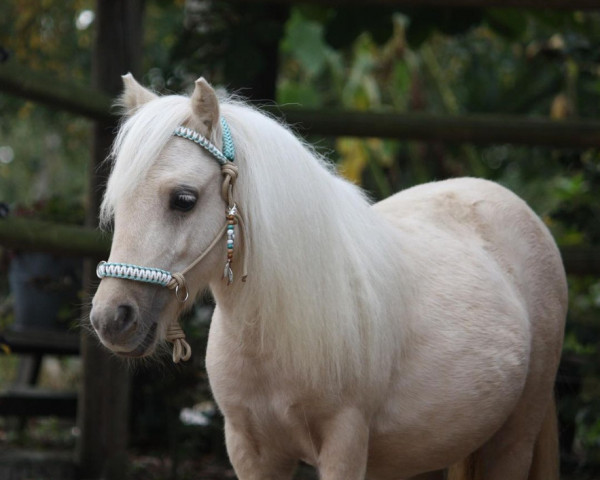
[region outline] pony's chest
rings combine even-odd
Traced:
[[[242,431],[251,438],[260,438],[261,442],[272,443],[269,447],[313,464],[318,447],[318,427],[333,407],[324,399],[319,399],[319,395],[300,385],[290,372],[283,372],[280,365],[268,358],[248,356],[236,349],[226,350],[227,337],[212,324],[207,350],[206,365],[213,395],[227,422],[237,430]]]
[[[276,365],[243,356],[231,351],[226,358],[219,356],[213,359],[209,349],[206,363],[212,390],[216,401],[226,415],[232,410],[238,410],[242,409],[250,412],[264,425],[273,424],[280,428],[292,428],[298,423],[299,413],[298,405],[302,403],[302,395],[295,386],[291,378],[287,377]]]
[[[272,451],[278,451],[288,456],[302,459],[309,463],[314,463],[318,449],[316,429],[319,422],[315,416],[315,411],[309,401],[305,399],[290,385],[271,375],[264,375],[250,369],[241,369],[236,372],[230,371],[226,377],[222,371],[211,376],[211,383],[214,397],[229,424],[237,431],[250,438],[261,439],[261,443]]]

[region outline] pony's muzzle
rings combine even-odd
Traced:
[[[112,305],[101,306],[97,305],[93,307],[90,313],[90,320],[92,325],[102,342],[107,346],[118,353],[124,352],[132,349],[138,346],[142,339],[145,332],[140,332],[139,323],[139,315],[137,310],[134,306],[124,303],[116,306]]]

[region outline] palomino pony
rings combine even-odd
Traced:
[[[206,364],[214,397],[224,415],[227,450],[240,480],[290,479],[299,460],[315,466],[323,480],[395,480],[413,477],[440,478],[421,474],[450,467],[450,478],[497,480],[557,480],[558,474],[553,385],[560,355],[567,304],[566,282],[560,255],[546,227],[522,200],[495,183],[465,177],[413,187],[374,205],[280,123],[237,101],[218,99],[213,89],[200,78],[191,97],[154,95],[128,75],[122,100],[127,112],[114,145],[114,164],[102,206],[101,221],[115,224],[110,259],[97,267],[101,282],[92,304],[91,321],[103,344],[119,356],[146,357],[165,339],[174,343],[174,361],[189,358],[190,349],[176,320],[187,302],[208,286],[217,300],[207,348]]]

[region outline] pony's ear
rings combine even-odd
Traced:
[[[124,90],[118,102],[118,104],[122,107],[124,115],[130,115],[139,107],[159,97],[158,96],[138,83],[130,72],[127,74],[122,76],[124,86]]]
[[[219,104],[217,96],[214,90],[202,76],[195,83],[195,88],[191,97],[192,109],[196,120],[202,123],[208,129],[209,133],[219,121]]]

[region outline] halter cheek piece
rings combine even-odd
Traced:
[[[103,261],[98,264],[96,271],[98,278],[109,277],[132,280],[162,286],[174,290],[177,300],[183,303],[189,298],[189,294],[184,275],[201,262],[226,234],[227,258],[225,265],[223,276],[229,286],[234,281],[232,266],[236,234],[235,227],[239,225],[243,234],[243,246],[246,251],[248,238],[242,216],[233,200],[233,190],[238,172],[237,167],[234,163],[235,149],[229,126],[222,116],[220,120],[222,130],[223,146],[221,151],[204,136],[197,132],[181,125],[174,130],[173,135],[192,141],[203,148],[213,156],[221,166],[221,170],[223,175],[222,196],[227,205],[226,212],[226,222],[209,245],[193,262],[180,272],[174,273],[161,269],[134,265],[125,263],[111,263]],[[166,339],[174,344],[173,353],[173,361],[178,364],[180,360],[188,361],[191,356],[191,348],[185,339],[185,335],[176,318],[173,323],[168,327]],[[242,281],[246,281],[247,273],[247,255],[244,251],[242,271]]]

